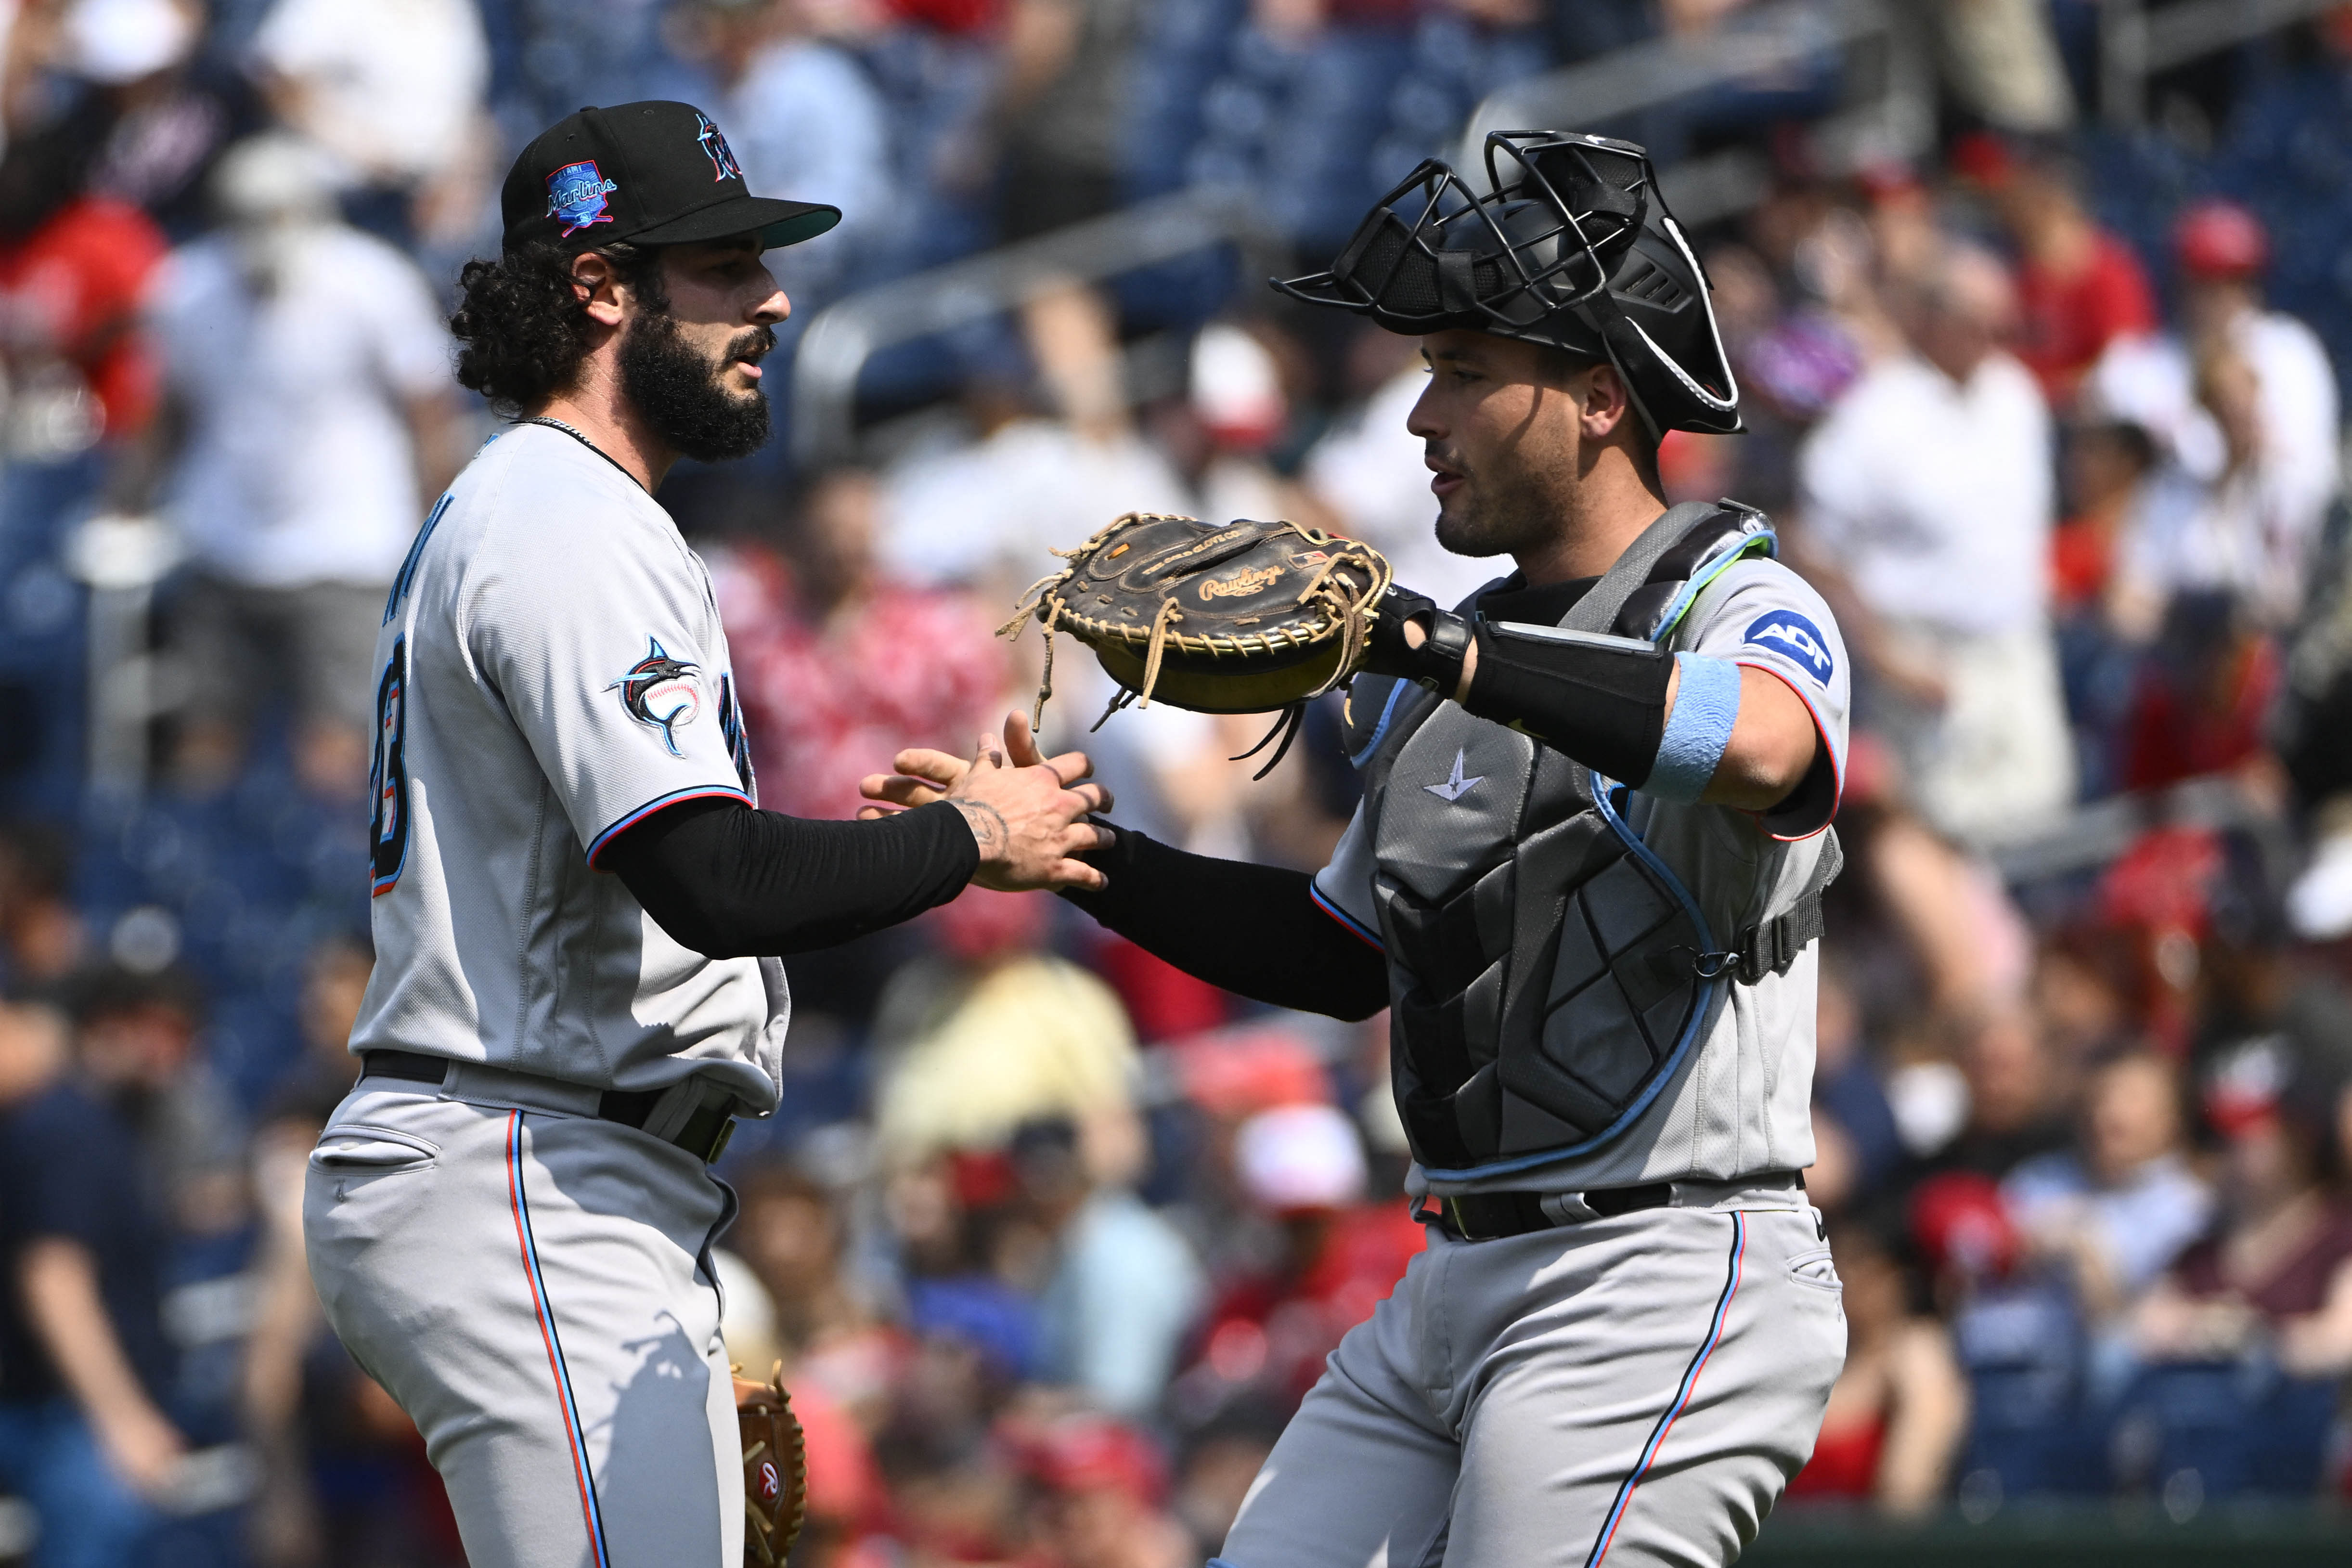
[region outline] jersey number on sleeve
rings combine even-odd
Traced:
[[[409,833],[408,782],[404,763],[405,690],[406,682],[404,637],[396,640],[380,681],[376,705],[376,735],[371,766],[371,791],[373,800],[372,832],[372,895],[381,897],[395,888],[404,865]]]

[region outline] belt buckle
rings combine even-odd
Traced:
[[[1450,1195],[1440,1198],[1441,1209],[1457,1237],[1465,1241],[1480,1241],[1487,1238],[1472,1233],[1463,1215],[1458,1197]]]
[[[719,1130],[702,1157],[706,1164],[715,1164],[722,1156],[730,1141],[736,1126],[736,1118],[729,1114],[721,1121]]]
[[[706,1164],[715,1163],[723,1152],[734,1129],[736,1098],[697,1077],[688,1077],[662,1093],[649,1110],[639,1130],[699,1157]],[[698,1134],[698,1124],[714,1112],[719,1126],[708,1134]]]

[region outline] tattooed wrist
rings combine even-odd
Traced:
[[[983,863],[1001,858],[1009,848],[1011,837],[1008,826],[1000,812],[988,803],[966,798],[950,797],[950,801],[964,816],[977,842]]]

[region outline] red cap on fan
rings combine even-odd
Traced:
[[[1034,1426],[1015,1418],[1001,1426],[998,1436],[1007,1442],[1021,1468],[1046,1489],[1065,1494],[1102,1489],[1119,1491],[1147,1505],[1156,1504],[1166,1492],[1166,1470],[1150,1439],[1126,1425],[1094,1413],[1074,1412]]]
[[[2267,232],[2251,211],[2233,202],[2210,198],[2192,205],[2177,220],[2172,236],[2179,266],[2191,278],[2209,280],[2231,280],[2258,275],[2268,266]]]
[[[1979,131],[1964,134],[1954,142],[1948,161],[1953,172],[1961,178],[1990,190],[2007,184],[2017,170],[2018,156],[2007,141],[1992,132]]]
[[[1910,1205],[1912,1236],[1935,1273],[1952,1270],[1969,1279],[2006,1277],[2015,1267],[2021,1253],[2021,1238],[1997,1184],[1980,1173],[1951,1171],[1926,1180],[1915,1190]]]

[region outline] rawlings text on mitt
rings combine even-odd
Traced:
[[[803,1432],[782,1381],[782,1366],[779,1363],[766,1384],[737,1377],[734,1382],[743,1456],[746,1513],[745,1568],[774,1568],[784,1561],[803,1525],[806,1503],[806,1464]]]
[[[1051,690],[1052,634],[1065,630],[1090,647],[1122,690],[1111,708],[1156,700],[1207,713],[1290,711],[1351,675],[1361,661],[1373,606],[1393,581],[1386,558],[1367,545],[1286,521],[1236,521],[1221,526],[1177,516],[1130,512],[1074,551],[1059,552],[1070,564],[1035,584],[1003,631],[1013,636],[1034,616],[1048,637],[1045,673],[1037,701],[1038,717]]]

